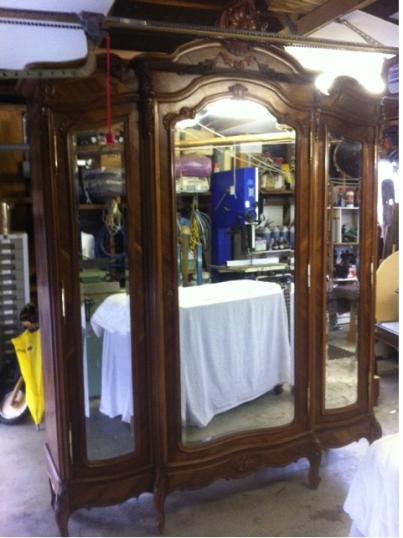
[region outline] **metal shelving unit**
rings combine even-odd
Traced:
[[[11,343],[11,339],[22,332],[21,326],[19,320],[19,314],[22,308],[30,299],[29,274],[28,243],[28,237],[26,233],[13,233],[9,234],[0,235],[0,370],[14,359],[14,351]]]

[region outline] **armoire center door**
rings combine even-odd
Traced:
[[[309,147],[310,116],[304,111],[286,104],[270,86],[229,79],[205,83],[201,79],[188,95],[170,95],[169,102],[158,101],[160,161],[159,166],[163,219],[164,301],[166,355],[165,364],[169,437],[167,441],[170,462],[190,468],[195,460],[210,458],[221,469],[217,475],[228,476],[244,449],[249,448],[249,470],[275,459],[286,462],[308,453],[308,394],[309,352],[308,348],[309,242]],[[213,474],[204,471],[196,480],[209,482]],[[172,476],[171,486],[179,484]]]

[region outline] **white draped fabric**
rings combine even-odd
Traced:
[[[360,465],[351,485],[343,508],[350,516],[353,521],[350,536],[385,537],[399,537],[399,463],[402,454],[399,441],[399,434],[386,436],[374,442],[369,448]]]
[[[182,422],[187,425],[204,426],[216,415],[262,395],[278,384],[293,383],[294,376],[289,337],[286,307],[282,291],[279,285],[260,281],[240,280],[179,289],[180,321],[181,381]],[[111,418],[122,414],[122,420],[129,422],[133,411],[132,390],[129,295],[117,294],[107,297],[90,319],[94,332],[103,339],[101,411]]]
[[[101,388],[100,411],[112,418],[121,415],[123,421],[130,423],[133,412],[133,394],[130,327],[130,304],[129,295],[119,293],[107,297],[100,305],[91,318],[91,325],[96,335],[103,338],[102,355]]]

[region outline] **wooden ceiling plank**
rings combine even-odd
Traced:
[[[129,0],[129,3],[136,4],[144,4],[160,6],[165,9],[169,9],[171,7],[177,7],[189,9],[206,10],[220,12],[218,11],[222,11],[223,7],[220,3],[212,0],[201,1],[181,0]]]
[[[300,12],[294,8],[289,7],[289,8],[282,7],[280,8],[273,7],[275,8],[271,8],[270,11],[277,14],[277,13],[281,13],[294,14]]]
[[[280,10],[287,11],[293,11],[299,13],[309,13],[313,9],[320,6],[323,2],[323,0],[287,0],[283,1],[275,0],[270,4],[269,10],[273,10],[280,11]]]
[[[361,9],[375,2],[377,0],[339,0],[336,2],[333,0],[328,0],[321,5],[317,7],[306,15],[300,18],[297,22],[297,35],[307,35],[319,29],[330,22],[350,12]],[[287,33],[287,30],[284,30],[280,33]]]

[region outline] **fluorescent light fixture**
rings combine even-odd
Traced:
[[[206,106],[205,111],[207,114],[222,118],[243,119],[247,119],[259,117],[274,120],[274,118],[264,106],[253,101],[241,99],[224,98],[213,102]]]
[[[322,93],[328,94],[336,78],[340,76],[349,76],[357,80],[368,92],[376,94],[381,93],[385,90],[385,83],[382,77],[382,71],[384,60],[393,56],[379,53],[328,49],[328,50],[316,48],[290,46],[286,48],[287,52],[297,59],[304,68],[319,73],[315,83]]]
[[[208,115],[214,116],[219,118],[242,119],[248,120],[257,118],[275,121],[275,119],[264,106],[253,101],[241,99],[225,98],[224,99],[220,99],[209,104],[199,113],[193,118],[185,119],[176,123],[175,127],[180,130],[194,127],[200,124],[201,120]]]

